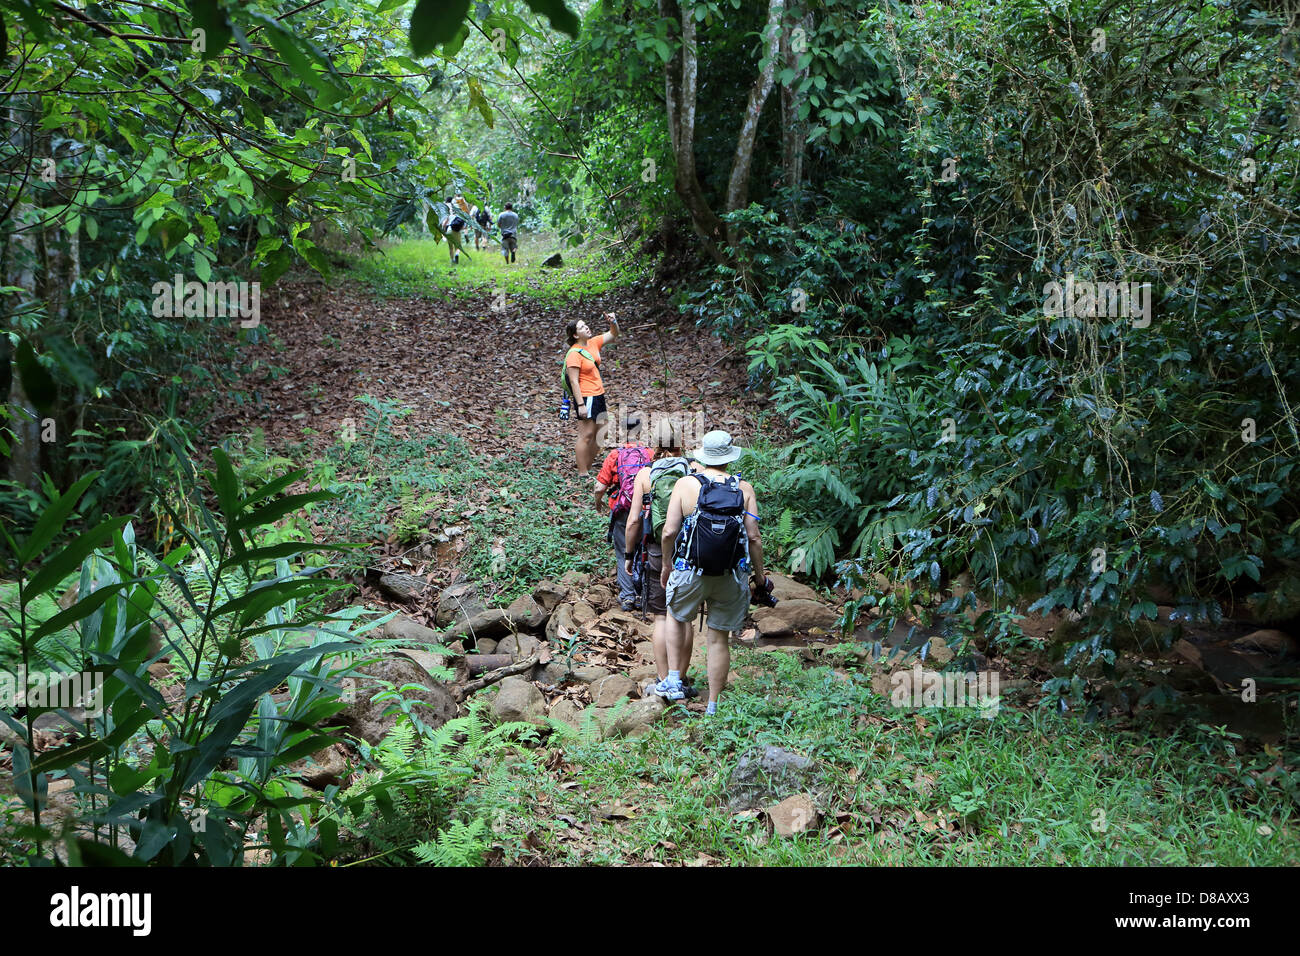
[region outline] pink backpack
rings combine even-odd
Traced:
[[[615,464],[619,490],[617,495],[611,504],[611,513],[628,510],[631,504],[635,479],[638,472],[652,462],[652,453],[650,449],[643,446],[619,448]]]

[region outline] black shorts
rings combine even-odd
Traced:
[[[605,397],[602,393],[601,395],[584,397],[584,418],[590,418],[594,420],[599,420],[601,416],[607,414],[607,407]]]

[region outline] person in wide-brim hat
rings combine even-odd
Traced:
[[[706,466],[718,467],[732,462],[738,459],[745,453],[746,449],[742,447],[733,445],[731,437],[727,431],[715,430],[704,435],[701,441],[701,447],[690,453],[691,457]]]
[[[706,607],[709,693],[706,715],[715,715],[719,695],[725,687],[730,666],[729,635],[742,629],[752,596],[749,575],[766,582],[756,494],[752,485],[726,467],[744,454],[746,449],[733,445],[729,432],[717,430],[704,434],[700,447],[690,454],[704,469],[676,480],[667,508],[661,535],[662,566],[659,580],[665,591],[667,676],[651,687],[651,692],[668,700],[682,700],[686,695],[682,674],[689,662],[684,645],[685,627],[702,607]],[[699,512],[709,514],[703,522],[691,516]]]

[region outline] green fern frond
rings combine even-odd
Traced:
[[[414,849],[415,858],[422,864],[444,867],[455,867],[478,866],[489,843],[490,831],[484,820],[476,818],[467,824],[457,820],[439,832],[434,840],[420,843]]]

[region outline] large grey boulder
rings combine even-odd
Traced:
[[[517,662],[528,658],[538,653],[540,646],[539,642],[536,638],[526,634],[516,634],[501,639],[496,646],[496,653],[500,655],[509,654]]]
[[[789,622],[773,613],[756,620],[756,627],[761,636],[769,638],[783,637],[793,634],[794,629]]]
[[[833,609],[815,601],[800,599],[780,601],[775,608],[764,614],[762,618],[777,617],[786,622],[792,629],[805,632],[815,628],[827,630],[834,628],[839,617],[838,613]]]
[[[548,716],[555,720],[567,724],[575,729],[580,729],[583,721],[584,709],[568,698],[560,698],[551,705]]]
[[[437,632],[403,615],[399,614],[383,625],[382,632],[384,637],[414,644],[440,644],[442,639]]]
[[[584,683],[592,684],[610,675],[611,671],[599,665],[577,665],[572,670],[572,677],[579,682]]]
[[[569,668],[566,660],[553,660],[545,664],[538,664],[533,671],[533,680],[542,684],[551,685],[560,685],[569,675]]]
[[[773,581],[773,596],[780,602],[791,600],[806,600],[817,602],[822,600],[815,590],[810,587],[782,574],[769,570],[768,577]]]
[[[561,643],[576,636],[581,631],[578,623],[574,620],[573,613],[574,605],[567,603],[558,604],[547,620],[545,634],[548,641],[555,643]]]
[[[429,585],[424,578],[404,573],[385,573],[380,576],[378,583],[379,588],[392,598],[403,601],[416,600],[420,598]]]
[[[648,698],[636,700],[621,708],[613,708],[603,711],[611,716],[612,720],[602,722],[606,737],[638,736],[648,731],[655,721],[666,712],[667,704],[662,697],[653,696]]]
[[[533,683],[520,677],[508,677],[500,682],[500,687],[492,706],[492,713],[500,722],[525,721],[536,723],[544,723],[546,704],[543,694]]]
[[[728,806],[733,812],[761,807],[805,790],[815,768],[815,763],[803,755],[770,745],[745,752],[731,773],[726,788]]]
[[[590,690],[593,702],[598,707],[611,707],[617,705],[621,700],[637,694],[637,684],[628,677],[622,674],[614,674],[602,678],[592,683]]]
[[[499,639],[512,632],[511,621],[505,609],[494,608],[479,612],[453,626],[444,636],[444,640],[448,642],[461,638],[468,638],[475,641],[483,639]]]
[[[440,628],[464,622],[486,609],[479,596],[477,588],[473,583],[458,583],[445,589],[439,594],[435,621]]]
[[[550,617],[550,610],[530,594],[518,596],[507,608],[506,613],[513,625],[518,630],[535,631],[544,629]]]

